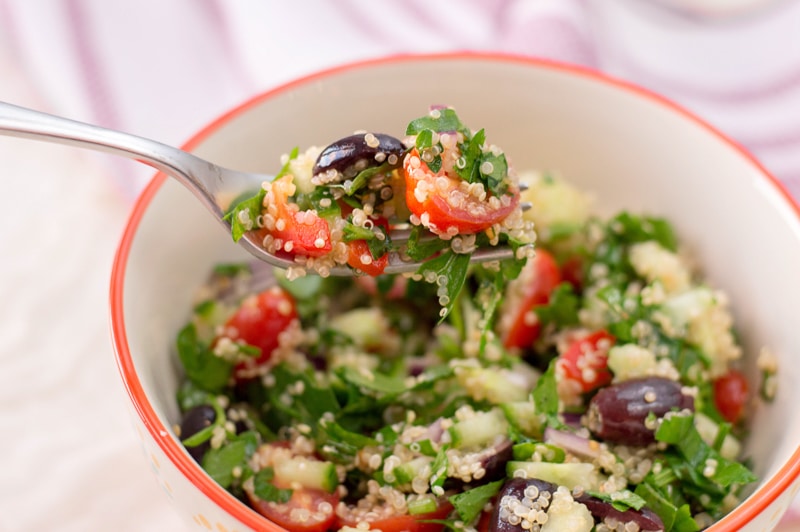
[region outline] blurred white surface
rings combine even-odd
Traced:
[[[698,17],[685,10],[672,10],[667,2],[580,0],[469,0],[411,1],[263,2],[252,0],[127,0],[112,2],[101,0],[0,0],[0,99],[178,144],[225,110],[258,92],[322,68],[392,53],[485,50],[531,54],[585,65],[642,84],[678,101],[748,147],[799,197],[800,185],[800,1],[777,1],[730,17],[717,13]],[[107,316],[108,281],[114,252],[134,197],[153,172],[130,162],[69,148],[0,137],[3,184],[0,244],[4,259],[0,271],[0,455],[4,472],[0,484],[0,531],[182,530],[183,525],[151,475],[130,422],[109,339]]]

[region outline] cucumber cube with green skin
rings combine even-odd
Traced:
[[[293,457],[274,464],[274,479],[277,484],[290,486],[295,483],[305,488],[317,489],[331,493],[335,491],[339,484],[338,476],[335,465],[331,462],[301,457]]]
[[[392,473],[395,478],[394,485],[410,484],[419,474],[423,469],[433,461],[432,457],[423,456],[414,459],[393,469]]]
[[[475,400],[481,401],[485,400],[493,404],[497,404],[510,402],[523,401],[529,396],[533,384],[528,385],[524,379],[514,379],[510,374],[512,370],[504,369],[469,367],[459,367],[456,372],[456,376],[459,383]]]
[[[546,417],[537,413],[533,401],[516,401],[502,404],[500,406],[507,419],[512,426],[526,436],[537,439],[542,439]]]
[[[536,452],[541,457],[541,461],[547,462],[558,463],[564,462],[566,454],[563,449],[555,445],[539,442],[525,442],[514,445],[512,449],[513,459],[517,461],[528,461]]]
[[[453,446],[456,448],[475,447],[482,446],[494,440],[497,436],[506,434],[508,430],[508,422],[500,409],[493,409],[485,412],[478,412],[474,417],[461,421],[450,427],[449,432]]]
[[[598,474],[594,466],[587,463],[560,463],[540,462],[508,461],[506,468],[508,477],[520,476],[521,471],[525,478],[533,478],[564,486],[570,489],[580,487],[586,490],[598,490],[600,481]]]

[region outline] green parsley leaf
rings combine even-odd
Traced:
[[[506,479],[502,479],[497,481],[486,484],[452,496],[448,499],[462,520],[466,523],[472,523],[482,511],[487,502],[493,498],[499,491]]]
[[[214,354],[208,345],[198,339],[196,327],[190,323],[179,332],[176,343],[179,357],[186,372],[187,378],[202,389],[211,392],[217,392],[226,386],[230,377],[233,367],[232,363]]]
[[[375,176],[379,174],[387,174],[395,168],[387,162],[386,162],[378,166],[367,168],[358,173],[353,179],[349,187],[344,189],[348,196],[352,196],[364,187]]]
[[[338,423],[324,419],[320,421],[319,432],[317,439],[317,446],[324,458],[333,462],[346,464],[351,463],[357,452],[365,447],[378,445],[377,440],[361,434],[347,430]]]
[[[612,494],[593,491],[587,491],[588,494],[593,497],[612,504],[615,509],[621,512],[625,512],[629,509],[639,510],[645,506],[646,506],[646,501],[640,496],[626,489]]]
[[[578,324],[578,311],[580,307],[580,298],[575,293],[573,286],[567,282],[563,282],[556,287],[550,295],[548,303],[535,307],[535,311],[543,327],[551,323],[559,328],[563,328]]]
[[[403,392],[408,389],[406,385],[404,376],[391,376],[377,372],[370,372],[368,375],[353,367],[348,366],[344,366],[336,370],[337,375],[344,381],[352,384],[364,390],[375,392],[380,394],[395,395]]]
[[[411,259],[417,261],[422,261],[427,259],[439,252],[450,247],[450,242],[433,236],[421,226],[414,226],[411,230],[406,246],[406,252]]]
[[[256,228],[256,220],[261,213],[263,206],[263,200],[267,192],[261,189],[256,195],[243,200],[236,203],[234,207],[222,219],[228,222],[231,226],[232,239],[237,243],[245,233]]]
[[[278,488],[271,482],[274,476],[274,471],[271,467],[267,467],[258,471],[254,477],[254,493],[259,499],[270,502],[274,502],[282,504],[288,502],[292,494],[292,489],[282,489]]]
[[[656,440],[674,445],[688,465],[698,473],[701,478],[707,478],[725,489],[734,484],[744,485],[757,480],[756,476],[742,464],[722,457],[717,451],[703,441],[694,424],[692,415],[677,415],[664,418],[655,433]],[[703,473],[709,460],[717,464],[712,475],[707,476]]]
[[[691,515],[689,505],[684,503],[676,505],[665,492],[655,486],[647,480],[637,485],[634,493],[646,502],[646,506],[654,512],[661,518],[665,532],[696,532],[701,529]]]
[[[559,426],[563,425],[558,418],[559,408],[559,402],[555,375],[556,359],[552,359],[547,370],[540,377],[532,394],[537,413],[545,415],[550,426]]]
[[[431,465],[432,474],[430,478],[430,484],[432,492],[436,493],[439,490],[434,490],[434,488],[443,488],[447,475],[446,473],[449,462],[446,452],[448,447],[449,446],[443,445],[439,450]]]
[[[440,276],[445,276],[444,293],[448,301],[440,314],[440,323],[450,313],[457,300],[466,280],[470,263],[470,254],[458,254],[452,251],[449,251],[422,264],[418,271],[424,278],[427,271],[435,272],[437,280]]]
[[[230,487],[234,480],[233,469],[238,467],[243,469],[249,467],[248,462],[258,446],[258,438],[256,433],[248,431],[241,434],[231,441],[217,448],[211,448],[204,456],[202,460],[202,466],[211,477],[224,488]]]
[[[418,135],[424,130],[431,130],[438,133],[456,131],[460,132],[466,136],[470,136],[470,131],[461,121],[454,110],[449,108],[438,109],[438,117],[431,116],[431,113],[417,119],[411,121],[408,125],[406,131],[406,135]]]
[[[480,169],[484,167],[483,163],[490,163],[492,170],[488,173],[481,172],[482,179],[485,183],[487,189],[492,192],[495,196],[501,196],[507,193],[508,189],[508,165],[507,160],[504,154],[495,155],[490,153],[483,156]]]
[[[482,146],[485,141],[485,132],[482,128],[471,138],[462,144],[460,146],[461,155],[463,159],[456,166],[456,173],[465,181],[471,183],[478,182],[482,182],[481,177],[480,167],[482,160]]]
[[[628,244],[639,243],[652,240],[657,242],[663,247],[673,252],[677,250],[677,238],[671,225],[665,220],[661,218],[634,215],[627,212],[622,212],[616,216],[609,222],[608,226],[624,243]]]

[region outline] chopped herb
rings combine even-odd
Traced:
[[[450,248],[450,242],[439,238],[435,238],[421,226],[414,226],[411,230],[406,246],[407,246],[406,252],[411,259],[419,261],[427,259],[445,249]]]
[[[558,418],[559,408],[559,400],[555,375],[556,359],[553,359],[550,363],[547,370],[540,377],[532,394],[536,412],[546,416],[547,422],[549,426],[558,428],[564,425]]]
[[[440,321],[444,320],[446,316],[450,313],[457,300],[457,297],[465,283],[469,268],[470,262],[470,254],[458,254],[452,251],[449,251],[420,265],[418,272],[425,277],[427,272],[433,272],[438,286],[440,277],[444,276],[444,282],[440,287],[444,290],[445,303],[443,303],[440,296],[440,303],[442,303],[442,310],[440,314]]]
[[[177,349],[179,357],[186,373],[187,378],[202,389],[211,392],[217,392],[227,385],[233,368],[232,363],[214,354],[210,347],[198,339],[195,325],[190,323],[179,332],[177,339]]]
[[[256,195],[243,200],[236,203],[234,208],[224,215],[223,220],[231,224],[232,239],[237,243],[245,233],[256,228],[256,220],[260,216],[266,191],[260,189]]]
[[[254,477],[254,494],[260,499],[269,502],[286,503],[290,500],[292,493],[292,489],[284,489],[278,488],[271,482],[274,476],[274,470],[270,467],[259,470]]]
[[[462,520],[466,523],[472,523],[482,511],[485,506],[499,491],[505,480],[498,480],[449,497],[448,499]]]
[[[722,457],[714,448],[706,444],[702,439],[693,422],[693,415],[676,415],[664,418],[655,434],[656,440],[674,445],[688,465],[702,476],[716,483],[723,488],[727,488],[733,484],[744,485],[754,481],[758,478],[742,464]],[[710,462],[714,464],[710,471],[705,471]]]
[[[211,448],[204,456],[202,460],[202,466],[215,481],[225,488],[230,487],[236,477],[234,473],[235,468],[244,469],[248,467],[248,462],[258,446],[258,437],[256,433],[248,431],[236,436],[228,443],[218,448]]]
[[[181,440],[186,447],[195,447],[211,439],[212,436],[217,427],[223,427],[225,422],[227,419],[224,411],[215,398],[209,397],[207,404],[213,408],[215,415],[214,421],[209,426],[205,427],[188,438]]]
[[[456,131],[466,135],[470,134],[469,130],[461,121],[454,110],[449,108],[443,108],[438,110],[438,116],[434,113],[422,117],[414,120],[409,123],[406,130],[406,135],[417,135],[426,129],[439,133],[454,132]]]
[[[614,508],[620,512],[624,512],[630,509],[636,510],[640,510],[646,505],[646,501],[640,496],[626,489],[615,493],[607,493],[592,491],[586,491],[591,496],[606,502],[611,503]]]
[[[567,282],[563,282],[557,286],[549,296],[549,300],[546,304],[535,307],[535,311],[542,326],[552,325],[559,328],[564,328],[578,324],[578,311],[580,307],[580,299],[575,293],[573,286]]]

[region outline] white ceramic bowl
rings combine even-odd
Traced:
[[[518,169],[552,169],[596,195],[599,204],[610,210],[625,208],[668,217],[698,259],[711,282],[729,292],[752,371],[757,350],[766,344],[781,360],[777,401],[756,410],[746,450],[761,481],[751,496],[711,530],[767,530],[774,526],[800,488],[800,419],[795,408],[800,402],[800,335],[796,329],[800,308],[800,213],[784,190],[743,150],[701,121],[656,95],[581,69],[517,57],[459,54],[418,57],[396,57],[345,66],[306,77],[244,103],[198,133],[187,148],[217,163],[248,171],[276,172],[280,155],[295,146],[322,145],[360,128],[399,134],[405,123],[434,104],[454,105],[466,123],[485,127],[492,141],[504,147]],[[212,482],[183,449],[170,427],[179,420],[175,397],[179,376],[173,347],[175,335],[189,315],[193,290],[203,282],[213,263],[248,257],[187,191],[174,181],[157,174],[136,204],[115,260],[111,290],[112,328],[119,366],[146,455],[163,488],[191,524],[214,531],[279,530]]]

